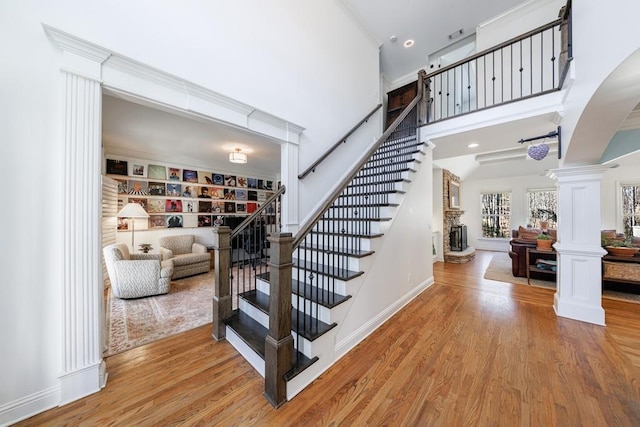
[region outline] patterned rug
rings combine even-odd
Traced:
[[[214,285],[213,271],[208,273],[172,281],[169,294],[128,300],[112,297],[109,287],[105,308],[107,315],[106,324],[107,349],[103,356],[109,356],[212,322],[212,301]]]
[[[486,279],[510,283],[527,285],[527,281],[526,277],[514,277],[512,273],[511,259],[507,253],[501,252],[493,255],[492,259],[485,272],[484,277]],[[620,292],[605,289],[602,296],[605,298],[631,302],[640,303],[640,295],[630,293]],[[556,288],[556,283],[552,281],[548,281],[532,279],[530,281],[531,286],[535,286],[540,287],[554,289]]]
[[[208,273],[171,281],[170,292],[167,294],[128,300],[112,297],[110,289],[106,292],[105,299],[106,322],[105,320],[106,344],[105,357],[114,355],[130,349],[198,327],[212,322],[212,300],[214,292],[214,270]],[[237,288],[242,292],[249,290],[256,274],[267,272],[269,268],[264,264],[260,264],[255,269],[248,266],[238,269],[235,265],[232,272],[235,279],[232,294],[232,309],[237,309]]]

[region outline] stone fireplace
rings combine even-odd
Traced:
[[[465,263],[475,259],[475,248],[467,246],[466,231],[466,226],[460,223],[460,217],[465,213],[460,207],[460,178],[446,170],[443,170],[443,204],[444,210],[443,215],[443,244],[444,258],[445,262],[456,263]],[[459,237],[452,248],[452,231],[458,231],[459,235],[453,234],[454,238]]]

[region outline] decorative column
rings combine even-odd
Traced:
[[[230,286],[231,248],[230,241],[230,235],[231,231],[230,227],[224,226],[213,228],[214,240],[214,253],[215,263],[214,278],[215,282],[214,286],[213,309],[213,337],[217,342],[226,338],[226,326],[223,322],[230,317],[232,312],[232,296]]]
[[[46,33],[62,51],[62,71],[64,103],[62,107],[64,155],[62,169],[64,176],[62,195],[63,224],[61,224],[63,239],[60,246],[63,255],[61,349],[60,406],[100,390],[106,383],[106,370],[102,355],[104,340],[104,316],[101,253],[101,110],[102,106],[101,71],[102,63],[110,56],[108,52],[86,43],[79,43],[64,33],[49,27],[45,26]]]
[[[600,187],[603,175],[609,167],[599,166],[570,167],[550,171],[549,176],[557,181],[558,195],[558,241],[554,246],[558,255],[557,290],[554,299],[554,309],[557,315],[577,320],[601,325],[605,325],[605,315],[602,305],[602,285],[601,258],[606,252],[601,246],[600,239],[601,219],[600,206],[601,202]]]
[[[270,289],[269,312],[269,331],[265,341],[265,397],[276,408],[286,402],[286,382],[283,375],[292,368],[293,338],[291,334],[292,310],[291,296],[292,292],[292,248],[293,238],[291,233],[276,233],[267,238],[271,244],[270,255]]]

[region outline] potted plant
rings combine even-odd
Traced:
[[[536,216],[540,221],[540,227],[544,230],[547,230],[549,221],[553,221],[555,223],[557,219],[556,213],[550,209],[543,209],[541,208],[536,210]]]
[[[537,242],[537,249],[539,250],[543,250],[550,251],[551,249],[551,245],[553,242],[550,236],[546,234],[538,234],[536,238]]]
[[[147,243],[144,243],[139,245],[140,249],[138,250],[144,253],[148,253],[149,251],[153,250],[152,245]]]
[[[606,241],[605,249],[607,250],[610,255],[619,256],[632,257],[637,253],[640,248],[632,246],[630,242],[618,240],[614,241]]]

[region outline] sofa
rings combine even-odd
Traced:
[[[161,254],[130,254],[127,244],[120,243],[104,246],[103,254],[111,286],[111,291],[113,296],[124,299],[137,298],[168,293],[170,289],[170,282],[173,271],[173,261],[161,261]]]
[[[512,273],[514,277],[527,277],[527,271],[526,252],[527,248],[537,248],[537,242],[536,237],[544,231],[541,229],[520,227],[517,229],[512,230],[512,238],[510,242],[510,250],[509,255],[512,260]],[[557,231],[553,229],[546,230],[546,231],[555,243],[557,235]]]
[[[177,235],[175,236],[164,236],[159,238],[160,252],[163,260],[172,260],[174,268],[172,279],[176,279],[203,273],[207,273],[210,269],[211,263],[211,255],[203,244],[197,243],[194,235]]]

